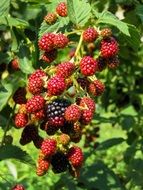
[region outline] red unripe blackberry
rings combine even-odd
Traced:
[[[42,176],[46,174],[39,166],[38,168],[37,166],[36,171],[37,176]]]
[[[56,140],[52,139],[47,139],[43,140],[41,147],[41,150],[44,155],[48,157],[52,156],[56,151],[57,145],[57,144]]]
[[[62,17],[66,17],[67,15],[67,4],[64,2],[62,2],[58,4],[56,8],[56,11],[58,15]]]
[[[105,85],[99,80],[96,80],[94,81],[90,84],[88,88],[88,92],[95,96],[99,96],[102,95],[105,89]]]
[[[38,135],[38,131],[36,127],[33,125],[27,125],[23,130],[22,135],[21,133],[20,143],[21,145],[25,145],[29,143],[34,139],[36,139]]]
[[[15,123],[16,127],[21,128],[25,127],[27,125],[28,121],[28,116],[25,114],[19,113],[15,115]]]
[[[50,63],[54,61],[57,57],[57,51],[58,50],[54,49],[48,52],[43,52],[45,53],[41,56],[41,60],[42,60],[47,63],[49,64]]]
[[[47,171],[50,165],[50,163],[48,159],[43,159],[39,158],[38,160],[38,164],[41,168],[42,170],[46,170]]]
[[[93,114],[95,111],[95,104],[94,100],[88,97],[85,97],[81,98],[79,106],[81,106],[81,107],[90,109],[92,112]]]
[[[46,76],[46,74],[43,70],[39,69],[37,70],[29,76],[29,80],[31,80],[37,78],[41,78],[45,76]]]
[[[41,110],[35,113],[34,114],[34,118],[37,120],[41,120],[45,118],[45,111],[46,110],[42,109]]]
[[[13,99],[16,104],[25,104],[26,102],[26,89],[22,87],[19,87],[16,91],[13,96]]]
[[[40,70],[37,70],[29,76],[28,83],[28,89],[32,94],[37,95],[35,94],[40,94],[42,92],[43,86],[43,82],[42,77],[46,76],[46,73],[42,70],[38,69]]]
[[[55,76],[50,79],[49,80],[47,85],[48,89],[48,94],[51,95],[56,95],[54,96],[61,95],[63,93],[66,87],[65,81],[64,78],[57,76]]]
[[[81,149],[82,148],[80,148],[76,146],[72,147],[71,147],[68,152],[67,157],[73,167],[78,168],[82,166],[83,162],[83,153]]]
[[[65,34],[60,33],[55,35],[53,40],[54,42],[54,47],[57,48],[65,48],[67,45],[69,41],[70,40],[66,37],[68,36],[63,35]]]
[[[73,72],[75,68],[75,65],[73,63],[69,62],[64,62],[62,63],[57,66],[56,73],[57,75],[63,78],[68,78]]]
[[[98,33],[94,28],[90,27],[86,29],[83,33],[83,41],[88,42],[92,42],[96,40],[98,36]]]
[[[84,109],[86,110],[82,110],[81,115],[80,122],[85,125],[89,124],[92,120],[93,118],[93,112],[89,109]]]
[[[50,166],[50,161],[46,159],[38,159],[38,164],[37,168],[36,173],[38,176],[43,176],[48,170]]]
[[[20,69],[19,62],[20,61],[16,58],[12,60],[11,63],[11,68],[16,71]]]
[[[109,28],[105,28],[100,31],[100,35],[104,38],[111,37],[112,35],[112,30]]]
[[[70,105],[67,109],[66,107],[65,114],[64,115],[66,120],[69,122],[74,122],[78,121],[81,115],[81,111],[79,107],[76,105]]]
[[[106,68],[107,64],[107,59],[102,57],[99,57],[97,60],[97,71],[101,72],[102,71]]]
[[[13,186],[11,190],[25,190],[24,186],[20,184],[15,185],[14,188]]]
[[[70,102],[65,99],[57,99],[55,100],[51,103],[47,104],[45,107],[46,114],[46,118],[48,122],[48,123],[49,126],[53,126],[55,129],[55,127],[59,127],[63,125],[65,121],[64,116],[65,109],[70,105]]]
[[[97,69],[97,61],[93,59],[93,58],[89,56],[86,56],[82,58],[80,62],[80,69],[81,73],[85,76],[90,76],[94,75]]]
[[[36,78],[29,79],[28,83],[28,87],[29,93],[30,91],[33,95],[40,94],[42,92],[43,88],[43,80],[40,78],[36,77]]]
[[[117,54],[119,50],[117,41],[112,37],[112,38],[103,39],[101,42],[101,47],[100,52],[101,50],[101,55],[105,58],[109,58]]]
[[[45,22],[49,23],[47,24],[52,24],[56,22],[57,18],[57,15],[54,13],[48,13],[44,18]]]
[[[63,154],[65,153],[59,152],[58,152],[52,156],[51,161],[52,169],[54,173],[61,173],[67,170],[69,165],[69,163],[67,157]]]
[[[108,68],[113,69],[117,68],[118,67],[120,63],[118,57],[119,56],[116,56],[109,58],[107,61]]]
[[[38,42],[38,43],[40,50],[43,50],[47,52],[51,51],[54,47],[54,41],[53,40],[55,36],[55,34],[51,33],[48,33],[44,34]]]
[[[26,105],[26,109],[28,113],[35,113],[44,108],[45,102],[44,98],[40,95],[36,95],[34,96],[30,99],[27,101]]]

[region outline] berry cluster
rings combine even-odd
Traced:
[[[50,25],[55,23],[60,15],[60,17],[66,17],[67,15],[67,6],[65,2],[60,2],[57,6],[55,12],[49,12],[44,18],[45,22]]]
[[[66,60],[60,63],[57,63],[56,59],[59,49],[61,50],[65,48],[69,49],[70,38],[66,35],[62,33],[46,33],[38,40],[39,49],[42,54],[41,59],[49,64],[45,69],[38,69],[30,75],[28,79],[27,88],[21,88],[16,91],[13,98],[16,104],[19,104],[15,118],[15,126],[18,128],[24,128],[20,140],[21,145],[24,145],[28,143],[33,142],[36,148],[40,149],[40,151],[37,163],[37,168],[36,172],[38,176],[42,176],[46,174],[49,168],[51,167],[54,173],[60,173],[68,170],[72,176],[79,176],[79,171],[83,163],[83,153],[81,148],[74,144],[81,140],[83,133],[87,139],[89,139],[88,132],[86,129],[87,125],[89,127],[94,115],[96,108],[94,98],[102,95],[105,89],[105,85],[100,80],[95,77],[95,73],[103,71],[107,66],[110,68],[114,68],[119,65],[118,54],[117,56],[119,50],[117,41],[112,35],[112,31],[107,28],[100,30],[90,26],[82,32],[77,49],[74,47],[74,53],[70,54],[70,60]],[[56,12],[58,13],[50,13],[45,17],[45,21],[52,25],[57,19],[57,14],[63,17],[67,16],[67,10],[66,3],[63,2],[57,5]],[[98,51],[98,55],[96,58],[86,51],[90,47],[89,44],[93,44],[92,51],[97,41],[99,46],[97,46]],[[41,136],[38,134],[44,134]]]

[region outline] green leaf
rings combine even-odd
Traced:
[[[49,25],[44,21],[41,25],[39,33],[39,38],[45,33],[52,32],[56,32],[60,30],[62,30],[62,28],[63,28],[69,24],[69,18],[68,17],[66,18],[60,18],[55,24],[51,25]]]
[[[87,2],[89,1],[83,0],[67,0],[68,10],[68,15],[71,21],[78,26],[82,27],[83,26],[86,24],[91,15],[91,7],[89,3]]]
[[[113,138],[108,140],[107,140],[99,144],[99,145],[96,150],[107,150],[107,149],[119,144],[120,144],[125,141],[123,138]]]
[[[143,23],[143,5],[138,5],[136,8],[136,13],[140,18]]]
[[[17,170],[15,164],[11,163],[13,162],[7,161],[6,160],[6,164],[8,168],[10,173],[11,173],[15,180],[17,180],[17,176],[18,178],[17,174]]]
[[[84,167],[79,178],[79,181],[82,182],[85,188],[83,189],[96,189],[94,188],[101,190],[125,190],[125,189],[122,185],[120,181],[118,176],[102,162],[100,161],[96,161],[96,162],[89,166]]]
[[[10,6],[10,0],[1,0],[0,3],[0,16],[4,16],[8,15],[9,10]]]
[[[11,27],[14,27],[12,26],[19,28],[24,28],[28,26],[29,25],[28,22],[27,22],[24,20],[17,18],[9,17],[1,16],[0,19],[0,24],[7,25]]]
[[[21,69],[23,73],[29,74],[33,72],[34,70],[33,66],[32,65],[31,59],[31,55],[29,50],[27,46],[25,45],[21,45],[19,49],[18,55],[20,62],[20,69]]]
[[[12,89],[8,91],[6,90],[1,90],[0,93],[0,111],[4,108],[10,98],[12,94]]]
[[[100,14],[98,14],[98,18],[97,23],[104,23],[112,25],[119,29],[122,33],[128,36],[130,36],[129,29],[128,25],[125,23],[121,21],[114,15],[110,12],[106,11]],[[97,14],[96,15],[97,17]]]
[[[125,39],[135,51],[137,51],[141,43],[141,39],[140,41],[141,37],[138,30],[135,26],[131,25],[128,24],[130,35],[130,37],[128,36],[125,37]]]
[[[24,151],[18,147],[14,145],[7,145],[0,148],[0,160],[13,159],[19,160],[20,162],[30,165],[35,166],[35,163],[29,154],[25,151]]]
[[[10,75],[10,77],[5,79],[6,80],[2,80],[1,82],[2,86],[0,92],[0,112],[3,109],[11,97],[18,87],[23,85],[24,83],[24,79],[23,81],[21,77],[21,73],[17,72],[16,74]]]

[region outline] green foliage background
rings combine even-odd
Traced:
[[[106,70],[98,74],[97,78],[101,79],[106,85],[106,90],[103,96],[96,100],[97,110],[90,129],[93,130],[95,126],[100,128],[99,136],[84,149],[85,157],[85,162],[81,172],[79,179],[74,179],[67,174],[55,175],[50,171],[45,177],[37,177],[35,173],[35,166],[38,150],[34,149],[32,144],[22,147],[18,144],[21,131],[14,129],[12,121],[10,123],[10,129],[7,133],[13,137],[13,145],[7,145],[4,147],[0,148],[0,190],[6,190],[16,183],[20,183],[24,184],[27,190],[48,190],[67,189],[71,190],[75,189],[102,190],[143,190],[143,116],[143,42],[143,4],[142,0],[88,0],[67,0],[69,12],[69,17],[60,19],[53,26],[47,26],[46,22],[41,22],[48,11],[52,11],[60,0],[41,0],[43,1],[35,0],[0,0],[0,73],[1,77],[0,92],[0,141],[1,141],[8,119],[12,111],[13,104],[11,98],[13,94],[19,86],[24,86],[28,75],[42,64],[39,61],[39,54],[37,46],[37,40],[44,32],[59,31],[69,32],[71,28],[71,22],[78,27],[86,27],[91,14],[96,25],[110,26],[113,30],[115,35],[118,39],[120,46],[120,52],[119,56],[121,64],[117,69],[112,71]],[[13,72],[9,69],[9,64],[16,54],[19,58],[21,71]],[[68,53],[66,52],[60,55],[59,60],[68,58]],[[84,136],[79,146],[84,147],[85,138]],[[116,16],[120,17],[119,21]]]

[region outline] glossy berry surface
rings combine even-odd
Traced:
[[[117,41],[113,38],[108,38],[101,41],[101,55],[105,58],[109,58],[117,54],[119,50]]]
[[[36,95],[34,96],[30,99],[27,101],[26,105],[26,109],[28,113],[35,113],[43,108],[44,108],[45,102],[44,98],[40,95]]]
[[[42,51],[43,50],[47,52],[51,51],[54,47],[53,46],[53,39],[55,35],[56,34],[51,33],[48,33],[44,34],[38,42],[39,47]]]
[[[58,15],[62,17],[66,17],[67,15],[67,6],[65,2],[62,2],[58,4],[56,8],[56,11]]]
[[[22,128],[26,126],[28,122],[28,116],[25,114],[19,113],[15,115],[15,126],[19,128]]]
[[[73,167],[78,168],[76,167],[81,167],[83,163],[83,154],[81,148],[80,148],[76,146],[75,146],[71,148],[70,148],[67,155],[68,159],[72,165]]]
[[[48,157],[53,155],[54,154],[56,150],[57,144],[56,140],[52,139],[46,139],[44,140],[43,140],[41,148],[42,153],[46,156],[48,156]]]
[[[81,111],[79,107],[76,105],[70,105],[67,109],[66,107],[65,114],[64,115],[66,120],[69,122],[74,122],[78,121],[81,115]]]
[[[66,87],[65,81],[64,78],[60,77],[58,76],[59,75],[55,76],[50,79],[49,80],[47,85],[48,89],[49,96],[50,95],[56,95],[54,96],[61,95],[63,93]]]
[[[86,56],[82,58],[80,62],[80,69],[81,73],[85,76],[90,76],[94,75],[97,69],[97,61],[93,59],[93,58],[89,56]]]
[[[96,31],[97,30],[91,27],[87,28],[83,33],[83,40],[86,42],[91,42],[95,41],[98,36],[98,32]]]

